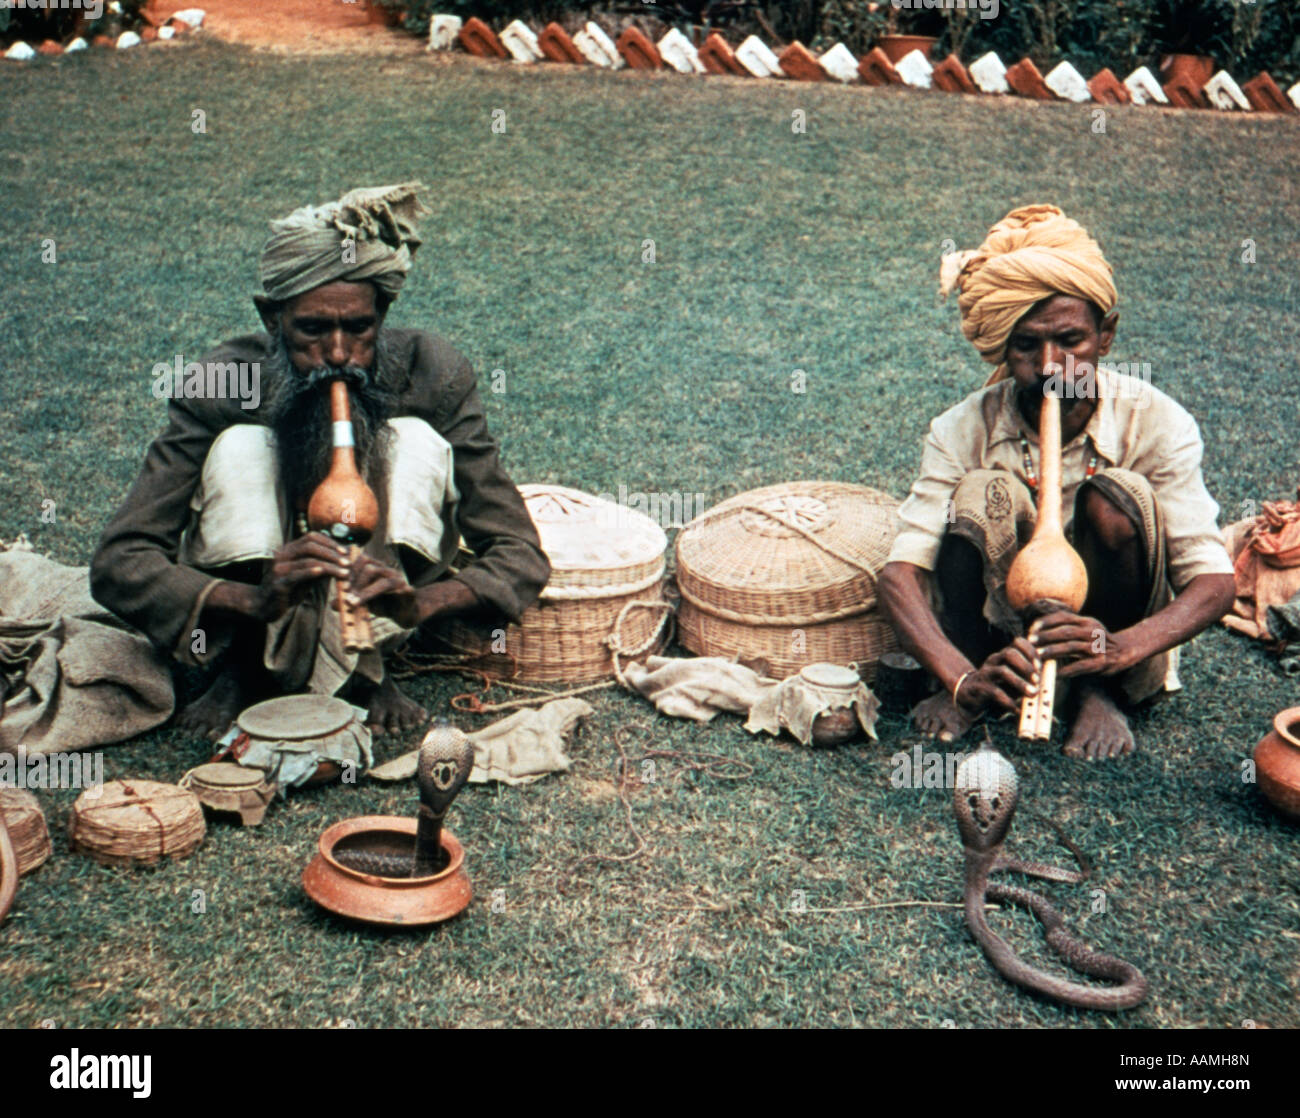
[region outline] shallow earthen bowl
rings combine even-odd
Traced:
[[[317,853],[304,872],[302,880],[305,891],[321,907],[349,919],[380,926],[417,927],[442,922],[462,912],[473,897],[471,883],[463,866],[464,850],[451,831],[442,830],[441,845],[448,857],[448,864],[436,874],[410,878],[396,878],[362,872],[340,864],[332,854],[341,843],[348,848],[384,851],[413,850],[418,822],[412,817],[386,816],[363,816],[347,819],[328,827],[320,836]]]

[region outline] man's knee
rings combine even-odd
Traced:
[[[1120,551],[1132,545],[1138,538],[1137,528],[1127,514],[1114,503],[1097,486],[1088,486],[1083,494],[1081,511],[1093,535],[1103,548],[1110,551]]]

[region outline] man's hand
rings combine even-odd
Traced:
[[[1059,610],[1045,615],[1031,623],[1028,635],[1042,660],[1054,659],[1059,662],[1058,679],[1087,675],[1110,676],[1123,672],[1142,659],[1123,632],[1113,633],[1099,620],[1065,610]]]
[[[260,584],[256,589],[253,607],[255,617],[268,623],[277,619],[300,600],[308,586],[320,578],[347,579],[346,550],[320,532],[311,532],[294,540],[277,550]]]
[[[1036,691],[1042,664],[1042,654],[1026,638],[1017,638],[1010,644],[989,656],[980,667],[966,676],[957,689],[957,706],[972,715],[993,705],[1011,711],[1018,711],[1023,697]]]
[[[478,604],[478,599],[467,586],[455,579],[443,579],[417,589],[411,586],[402,571],[387,566],[363,553],[352,568],[350,599],[354,604],[367,604],[373,612],[390,618],[403,628],[414,628],[432,619],[465,612]]]
[[[352,566],[349,600],[354,605],[363,604],[368,606],[373,613],[387,617],[403,628],[414,629],[427,617],[417,590],[410,585],[402,571],[389,567],[363,552]]]

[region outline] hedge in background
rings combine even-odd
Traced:
[[[1170,52],[1207,54],[1242,80],[1265,68],[1283,85],[1300,79],[1300,4],[1292,0],[999,0],[996,18],[983,18],[978,2],[991,12],[992,0],[969,0],[970,9],[893,8],[888,0],[787,0],[777,4],[738,0],[650,0],[637,4],[594,5],[583,0],[379,0],[382,5],[404,9],[407,28],[424,34],[432,14],[474,15],[497,27],[517,18],[539,25],[556,18],[571,25],[595,16],[621,25],[633,17],[686,28],[720,26],[739,39],[751,33],[785,42],[797,39],[817,50],[841,41],[858,56],[869,50],[883,33],[929,34],[940,38],[940,51],[954,51],[968,61],[991,49],[1007,60],[1029,56],[1043,70],[1065,57],[1087,73],[1105,66],[1122,73],[1141,65],[1153,65]]]

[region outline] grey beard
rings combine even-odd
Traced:
[[[375,367],[317,368],[304,373],[293,367],[282,339],[275,336],[262,381],[269,391],[264,405],[266,421],[276,435],[280,483],[291,511],[305,509],[313,491],[328,473],[334,451],[329,396],[324,383],[339,378],[347,384],[358,470],[376,492],[382,492],[390,433],[386,423],[395,411],[396,398],[379,384],[376,372],[388,355],[384,342],[377,342]]]

